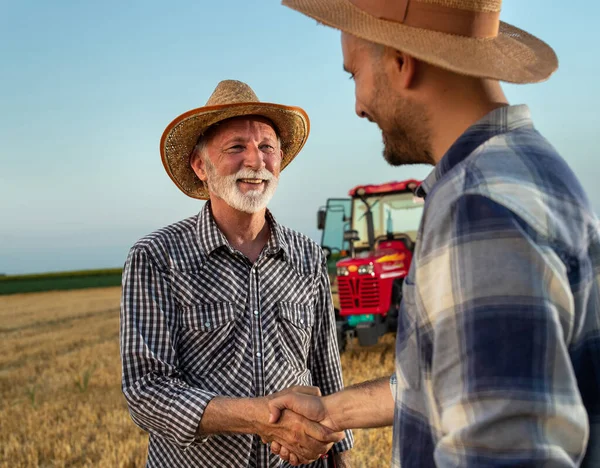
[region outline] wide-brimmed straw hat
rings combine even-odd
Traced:
[[[245,83],[234,80],[224,80],[219,83],[204,107],[191,110],[179,116],[168,125],[161,138],[160,147],[162,161],[167,173],[180,190],[190,197],[200,199],[209,199],[209,194],[206,186],[196,175],[190,165],[190,156],[200,136],[204,134],[208,128],[216,123],[230,118],[248,115],[263,116],[273,123],[280,138],[283,155],[281,171],[292,161],[306,143],[310,130],[310,121],[305,111],[299,107],[260,102],[253,90]]]
[[[361,38],[397,49],[425,62],[461,74],[515,83],[532,83],[546,80],[559,66],[555,52],[546,43],[524,31],[499,20],[502,0],[282,0],[283,4],[324,24]]]

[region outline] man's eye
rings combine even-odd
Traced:
[[[232,151],[237,152],[244,150],[244,147],[241,145],[235,145],[229,148],[228,147],[228,151]]]
[[[274,151],[275,148],[273,146],[269,145],[262,145],[261,148],[264,152],[270,152]]]

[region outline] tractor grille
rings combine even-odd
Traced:
[[[379,291],[379,284],[377,278],[370,277],[360,278],[355,277],[351,278],[345,277],[338,277],[338,291],[341,309],[373,308],[377,308],[380,302]]]

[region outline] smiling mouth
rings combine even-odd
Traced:
[[[266,181],[262,180],[264,179],[238,179],[238,182],[241,182],[250,184],[259,185]]]

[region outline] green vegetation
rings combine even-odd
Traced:
[[[0,276],[0,295],[58,290],[66,290],[102,287],[119,286],[121,282],[122,269],[118,268],[116,269],[89,270],[40,274]]]

